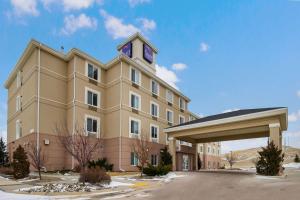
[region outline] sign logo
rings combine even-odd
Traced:
[[[151,64],[153,61],[153,52],[152,48],[148,45],[147,44],[143,44],[143,57],[147,62]]]
[[[127,43],[127,44],[123,46],[121,52],[122,50],[122,53],[131,58],[132,58],[132,42],[131,42]]]

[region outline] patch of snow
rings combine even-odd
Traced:
[[[300,169],[300,163],[296,163],[294,162],[292,163],[284,164],[283,167],[288,168],[293,168]]]
[[[50,183],[42,186],[35,186],[28,188],[22,188],[18,190],[21,192],[29,192],[27,193],[36,192],[48,192],[46,193],[53,192],[88,192],[93,191],[99,189],[101,189],[101,187],[99,186],[88,185],[88,184],[85,185],[81,183],[68,184],[66,183],[60,183],[54,184]]]
[[[28,195],[20,194],[10,193],[4,192],[0,190],[0,195],[1,199],[10,200],[48,200],[52,198],[46,197],[48,196],[32,195]]]
[[[259,179],[272,180],[276,179],[280,179],[282,177],[276,176],[268,176],[256,175],[256,178]]]
[[[114,181],[112,181],[108,184],[107,184],[102,185],[106,188],[113,188],[121,186],[130,186],[134,185],[131,183],[127,183]]]
[[[65,173],[64,176],[70,176],[72,174],[68,173]]]

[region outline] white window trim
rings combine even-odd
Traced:
[[[138,137],[139,138],[141,134],[141,120],[137,119],[138,118],[129,117],[129,136],[130,138],[134,138]],[[131,123],[132,119],[133,121],[137,121],[139,125],[138,128],[138,134],[132,133],[131,132]]]
[[[21,138],[21,135],[19,129],[18,131],[19,127],[22,131],[22,125],[21,120],[17,119],[19,120],[16,120],[16,125],[15,123],[16,130],[15,134],[16,138],[17,139]]]
[[[132,91],[130,91],[129,94],[129,107],[134,108],[132,109],[137,109],[131,106],[131,96],[134,95],[138,96],[139,100],[139,105],[138,110],[141,111],[141,102],[142,104],[141,99],[141,95],[138,94]]]
[[[85,123],[84,121],[86,133],[96,134],[97,137],[98,138],[100,138],[100,118],[98,117],[93,116],[89,115],[86,114],[85,117]],[[97,121],[97,131],[96,133],[94,132],[88,132],[87,129],[87,119],[90,118]]]
[[[167,89],[166,90],[166,101],[173,104],[174,100],[174,94],[171,90]],[[168,99],[168,93],[172,94],[172,99],[170,102]]]
[[[160,143],[159,142],[159,126],[154,124],[150,123],[150,138],[152,142]],[[152,127],[156,127],[157,129],[157,138],[152,138],[152,134],[151,131]]]
[[[86,61],[85,62],[85,74],[87,78],[94,80],[100,83],[101,81],[101,68],[94,64],[90,62]],[[94,79],[95,78],[90,78],[88,75],[88,64],[91,64],[93,67],[98,69],[98,80]]]
[[[100,104],[101,94],[100,92],[92,89],[88,87],[85,87],[85,104],[87,104],[87,105],[95,107],[100,108]],[[88,91],[92,92],[93,93],[97,94],[98,98],[97,99],[97,106],[92,105],[88,104]]]
[[[159,118],[159,104],[155,103],[157,102],[151,101],[150,102],[150,115],[155,117]],[[156,105],[157,107],[157,116],[152,115],[152,104]]]
[[[185,117],[183,115],[179,115],[178,121],[179,119],[178,123],[179,122],[178,124],[180,124],[180,118],[183,118],[184,119],[183,123],[187,122],[185,121]]]
[[[166,119],[168,123],[172,123],[173,125],[174,121],[174,112],[172,110],[166,109]],[[169,110],[172,114],[172,121],[168,121],[168,112]]]
[[[132,164],[130,159],[130,162],[131,166],[138,166],[139,162],[139,160],[137,154],[138,153],[132,152],[130,152],[130,158],[131,160],[131,155],[132,153],[135,155],[133,156],[137,158],[137,163],[136,164]]]
[[[21,85],[22,80],[21,79],[21,72],[20,69],[17,73],[16,82],[16,86],[18,89]]]
[[[142,83],[141,78],[142,80],[141,71],[140,70],[131,66],[130,65],[129,73],[130,81],[140,86],[141,86],[141,81]],[[132,69],[137,70],[135,71],[139,74],[139,78],[138,83],[132,81],[132,72],[131,74]]]
[[[19,94],[16,98],[16,112],[20,111],[21,109],[21,97]]]
[[[152,94],[154,94],[158,96],[159,96],[160,88],[160,86],[158,82],[153,79],[150,79],[150,89],[152,90],[150,90]],[[153,90],[152,86],[152,82],[156,82],[158,87],[157,90],[157,94],[153,93],[152,88]]]
[[[186,103],[184,99],[180,97],[179,98],[179,103],[178,101],[179,105],[179,108],[183,110],[186,110]],[[181,100],[183,103],[183,108],[180,107],[181,104],[180,103]]]

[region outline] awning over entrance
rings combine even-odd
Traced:
[[[170,141],[169,145],[171,153],[176,153],[174,149],[176,144],[175,143],[177,139],[195,144],[200,143],[234,140],[246,139],[264,137],[269,137],[280,149],[282,145],[282,139],[281,132],[287,130],[288,122],[288,109],[284,107],[277,107],[273,108],[245,109],[205,117],[165,129],[164,132],[167,133]]]

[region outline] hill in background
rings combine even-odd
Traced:
[[[255,167],[253,160],[255,160],[258,156],[258,151],[262,151],[261,150],[260,146],[259,148],[254,148],[243,150],[233,151],[233,153],[237,155],[238,159],[236,163],[232,166],[234,167],[239,168],[246,168]],[[283,151],[285,155],[284,159],[284,163],[289,163],[293,162],[296,154],[298,154],[300,157],[300,149],[288,146],[283,147]],[[225,154],[222,155],[222,165],[226,164],[224,165],[227,167],[229,167],[229,165],[225,158]]]

